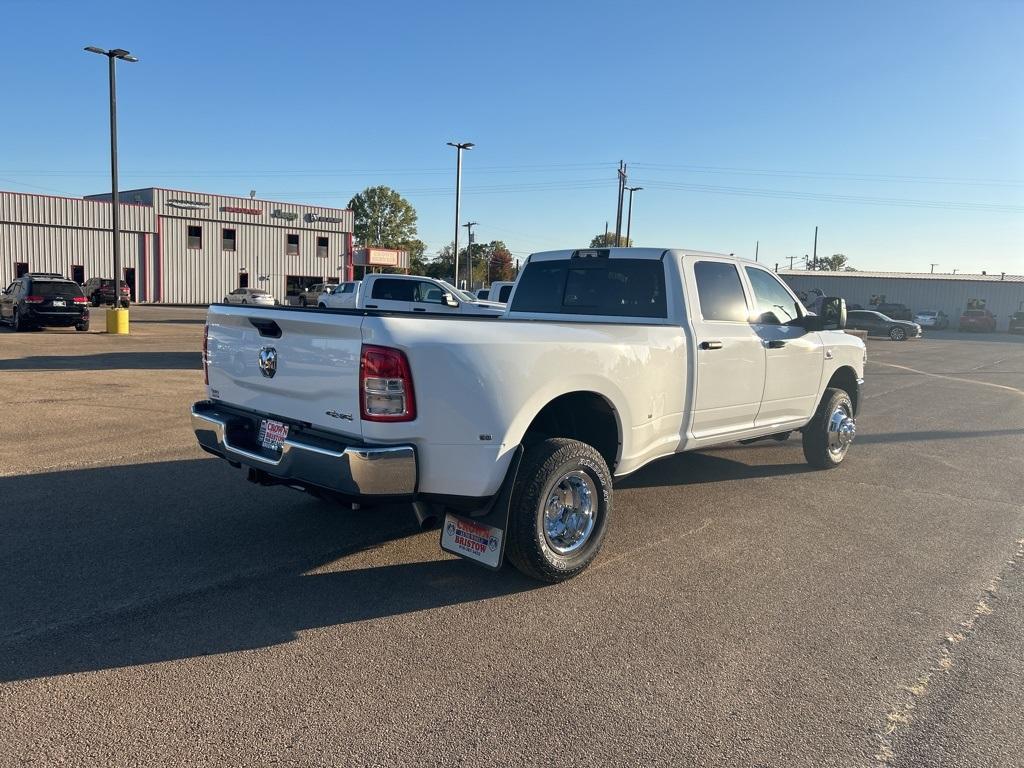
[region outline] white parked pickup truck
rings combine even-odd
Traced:
[[[526,575],[557,582],[581,572],[598,554],[613,506],[612,480],[676,452],[801,432],[804,457],[815,468],[839,466],[853,441],[865,359],[864,342],[844,332],[844,300],[826,299],[819,315],[809,315],[790,289],[766,268],[740,259],[698,251],[626,248],[537,253],[527,260],[506,313],[498,318],[361,310],[312,310],[211,305],[203,347],[208,399],[192,406],[193,426],[201,448],[247,469],[250,481],[283,485],[348,502],[408,499],[420,521],[441,517],[441,547],[497,569],[505,556]]]
[[[386,274],[371,274],[364,277],[362,281],[341,284],[329,294],[321,294],[318,304],[319,308],[348,308],[426,313],[431,312],[449,314],[497,316],[504,312],[506,305],[493,302],[478,300],[475,296],[459,290],[445,281],[421,276]]]

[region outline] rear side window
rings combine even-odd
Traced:
[[[497,301],[503,303],[507,303],[513,289],[514,285],[507,285],[501,287],[499,291],[499,295],[496,300]]]
[[[661,261],[633,259],[570,259],[555,261],[544,261],[529,263],[519,280],[512,311],[564,314],[662,318],[666,317],[666,305],[664,271]],[[508,297],[502,292],[500,299]],[[510,294],[512,286],[507,286]]]
[[[748,311],[744,294],[735,264],[722,262],[698,261],[694,266],[700,308],[703,319],[710,321],[723,321],[746,322],[748,318]]]
[[[415,300],[417,291],[416,292],[417,281],[409,280],[385,279],[374,281],[372,295],[373,299],[413,302]]]
[[[34,280],[31,286],[31,294],[41,296],[68,296],[73,297],[84,296],[81,287],[75,283],[71,282],[57,281],[42,281]]]

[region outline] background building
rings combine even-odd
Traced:
[[[986,308],[996,316],[997,330],[1007,330],[1009,315],[1024,308],[1024,276],[1002,274],[948,274],[842,271],[780,270],[779,275],[797,292],[819,289],[826,295],[844,297],[848,304],[859,304],[866,309],[877,303],[903,303],[915,312],[921,310],[941,310],[950,316],[952,326],[956,327],[957,320],[969,300],[984,300]]]
[[[238,286],[262,287],[283,301],[313,283],[346,279],[351,275],[353,216],[349,210],[199,193],[152,187],[121,192],[121,241],[124,276],[136,301],[193,304],[213,303]],[[112,264],[110,195],[93,195],[83,199],[0,192],[0,285],[27,271],[59,272],[81,283],[91,277],[111,278]]]

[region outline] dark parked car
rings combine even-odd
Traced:
[[[959,331],[970,331],[993,332],[996,330],[996,319],[994,315],[986,309],[970,309],[965,311],[960,315],[959,326]]]
[[[874,307],[874,310],[894,320],[902,320],[911,321],[913,317],[911,310],[905,304],[899,303],[882,303]]]
[[[76,283],[57,274],[43,273],[29,273],[15,280],[0,293],[0,321],[8,324],[16,331],[47,326],[73,326],[79,331],[87,331],[89,327],[89,307],[81,286]]]
[[[866,310],[854,310],[847,313],[847,328],[857,329],[866,331],[870,335],[879,335],[886,336],[895,341],[901,341],[909,338],[920,337],[922,328],[916,323],[894,319],[878,311]]]
[[[1012,314],[1009,320],[1009,325],[1008,329],[1009,333],[1018,334],[1024,334],[1024,311],[1019,311]]]
[[[91,278],[83,286],[84,294],[93,306],[97,307],[103,304],[113,305],[114,299],[113,279]],[[129,307],[131,296],[129,286],[122,279],[120,289],[121,299],[120,303],[122,307]]]

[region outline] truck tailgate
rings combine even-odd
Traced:
[[[210,306],[208,317],[208,362],[210,396],[218,401],[289,420],[303,422],[349,437],[362,437],[358,384],[363,316],[308,311],[226,306]]]

